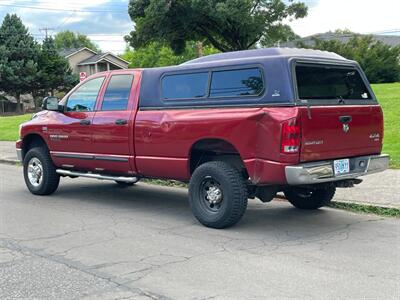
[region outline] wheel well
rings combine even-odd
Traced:
[[[220,139],[205,139],[197,141],[192,147],[189,156],[190,168],[190,174],[192,174],[197,167],[206,162],[213,161],[224,161],[234,166],[241,171],[248,177],[247,171],[238,151],[232,144],[224,140]]]
[[[39,147],[43,146],[47,148],[47,145],[43,138],[40,135],[36,134],[30,134],[23,138],[22,149],[22,158],[24,158],[26,154],[31,148],[35,147]]]

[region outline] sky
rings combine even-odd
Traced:
[[[65,30],[70,30],[88,35],[104,52],[109,51],[122,54],[126,46],[123,37],[133,29],[133,23],[128,15],[127,10],[129,0],[15,0],[0,0],[0,23],[7,13],[16,13],[27,27],[32,35],[39,41],[43,40],[45,33],[44,28],[50,28],[47,33],[52,34]],[[337,29],[347,29],[360,33],[380,33],[400,35],[400,0],[303,0],[309,8],[308,17],[298,20],[286,21],[298,35],[302,37]]]

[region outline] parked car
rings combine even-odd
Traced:
[[[48,195],[56,191],[61,177],[84,177],[113,180],[121,185],[132,185],[142,178],[162,178],[189,182],[189,202],[194,215],[203,225],[215,228],[225,228],[238,222],[246,210],[248,199],[257,197],[264,202],[270,201],[282,190],[289,202],[299,209],[316,209],[328,204],[334,196],[336,188],[350,187],[361,182],[360,176],[382,171],[388,167],[389,156],[381,153],[383,138],[383,117],[382,110],[363,72],[358,64],[333,53],[311,50],[270,48],[218,54],[199,58],[177,66],[147,69],[118,70],[95,74],[79,84],[59,102],[54,98],[45,99],[44,110],[20,127],[20,139],[16,144],[17,152],[24,165],[24,176],[27,187],[33,194]]]

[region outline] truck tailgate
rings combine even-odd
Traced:
[[[363,155],[381,153],[383,133],[383,117],[381,109],[379,105],[335,105],[333,106],[323,106],[301,107],[300,111],[302,132],[300,159],[302,162],[337,158],[343,158]]]

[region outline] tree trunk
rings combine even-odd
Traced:
[[[34,91],[32,91],[31,95],[32,95],[34,106],[35,112],[37,109],[37,93]]]
[[[19,96],[22,96],[18,93],[16,96],[17,104],[16,113],[20,114],[22,112],[21,107],[21,97]]]
[[[203,43],[200,41],[199,40],[196,44],[197,52],[197,57],[202,57],[204,54]]]

